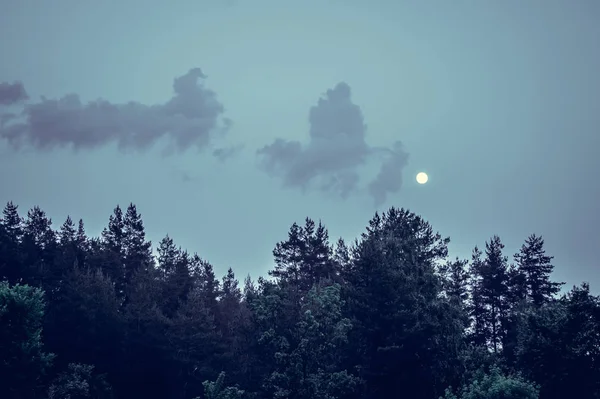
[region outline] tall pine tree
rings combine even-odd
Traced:
[[[522,246],[519,253],[515,254],[514,258],[519,270],[524,276],[527,296],[535,306],[539,306],[552,300],[555,295],[560,291],[560,287],[565,283],[551,281],[550,276],[554,268],[551,262],[554,257],[546,255],[543,238],[534,234],[527,238],[525,242]]]

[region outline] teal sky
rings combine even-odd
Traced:
[[[452,238],[452,255],[469,256],[472,248],[498,233],[510,257],[530,233],[541,234],[556,262],[556,276],[571,285],[588,280],[596,292],[600,284],[597,250],[600,246],[600,77],[600,3],[596,1],[386,1],[342,0],[292,2],[268,0],[145,1],[7,0],[0,2],[0,82],[21,81],[30,98],[25,102],[6,103],[1,112],[19,112],[25,105],[40,111],[42,124],[21,118],[21,146],[10,140],[7,125],[0,129],[0,200],[18,202],[23,213],[38,203],[59,226],[70,212],[73,218],[83,218],[90,234],[99,234],[116,204],[136,203],[154,244],[167,233],[181,246],[211,261],[221,275],[231,265],[239,276],[264,274],[272,263],[271,252],[276,242],[285,239],[290,224],[307,216],[324,221],[334,239],[340,236],[351,240],[360,234],[377,208],[406,207],[428,219],[436,230]],[[83,104],[102,98],[112,114],[74,111],[69,121],[57,117],[47,101],[76,93]],[[196,86],[186,73],[198,67],[206,77]],[[414,181],[417,171],[427,171],[430,183],[420,186]],[[157,128],[153,136],[133,136],[130,129]],[[224,161],[213,156],[214,149],[236,150]],[[174,78],[184,76],[179,96],[173,97]],[[217,96],[210,104],[204,100],[209,89]],[[169,147],[174,136],[181,147]],[[181,114],[166,117],[172,108]],[[224,112],[214,111],[220,102]]]

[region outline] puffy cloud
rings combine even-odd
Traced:
[[[133,101],[125,104],[116,104],[101,99],[84,104],[77,94],[69,94],[59,99],[50,99],[42,98],[41,101],[25,104],[21,114],[17,116],[6,114],[2,118],[3,122],[0,126],[0,136],[17,148],[23,145],[29,145],[40,150],[50,149],[56,147],[71,147],[75,149],[91,149],[115,142],[123,149],[145,150],[163,137],[169,137],[175,149],[184,150],[193,146],[204,147],[209,144],[212,133],[220,129],[226,129],[231,122],[226,119],[222,125],[220,118],[224,111],[224,107],[218,100],[215,92],[203,86],[202,81],[206,77],[199,68],[194,68],[184,75],[173,79],[173,97],[161,104],[148,105]]]
[[[25,89],[22,82],[16,82],[10,83],[4,82],[0,82],[0,105],[11,105],[19,103],[28,99],[29,98]]]
[[[407,163],[408,156],[399,142],[388,148],[375,148],[368,145],[365,140],[367,128],[360,107],[352,102],[350,85],[342,82],[326,92],[310,110],[309,115],[310,128],[308,144],[304,145],[300,142],[280,138],[258,150],[262,162],[261,167],[271,175],[281,178],[284,186],[298,188],[305,190],[313,188],[327,192],[333,192],[344,198],[361,189],[360,168],[375,160],[381,161],[380,172],[367,186],[377,205],[383,203],[389,193],[398,192],[402,183],[402,170]]]

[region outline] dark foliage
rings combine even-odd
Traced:
[[[448,259],[448,238],[441,237],[424,219],[404,209],[393,208],[372,218],[362,236],[349,246],[341,238],[332,246],[326,226],[307,217],[303,225],[293,223],[285,240],[276,244],[273,253],[276,265],[269,279],[245,277],[242,285],[230,267],[220,279],[211,263],[178,247],[168,235],[159,243],[154,257],[137,206],[116,207],[100,237],[87,237],[82,219],[76,223],[70,217],[55,231],[51,219],[37,206],[22,217],[16,204],[7,203],[0,224],[0,398],[189,399],[239,399],[243,398],[336,399],[382,398],[404,396],[419,399],[521,398],[525,399],[600,398],[600,301],[584,283],[558,298],[561,283],[552,281],[552,257],[546,254],[542,237],[530,235],[511,265],[499,237],[494,236],[486,243],[484,253],[475,247],[471,260]]]

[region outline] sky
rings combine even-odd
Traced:
[[[256,278],[272,267],[272,248],[285,237],[291,224],[310,217],[327,225],[332,240],[357,238],[375,212],[402,206],[424,217],[442,235],[451,237],[450,256],[470,257],[472,249],[498,233],[510,258],[532,232],[543,236],[556,265],[555,278],[571,286],[587,280],[597,293],[600,286],[600,178],[600,75],[600,3],[592,0],[421,1],[307,0],[300,2],[265,0],[193,0],[163,1],[0,0],[0,202],[15,201],[23,212],[38,204],[59,227],[67,216],[84,220],[89,234],[100,234],[115,206],[135,203],[143,218],[149,239],[156,243],[168,233],[180,246],[209,260],[221,276],[231,266],[241,280],[247,273]],[[420,186],[414,179],[420,170],[429,173],[429,183]]]

